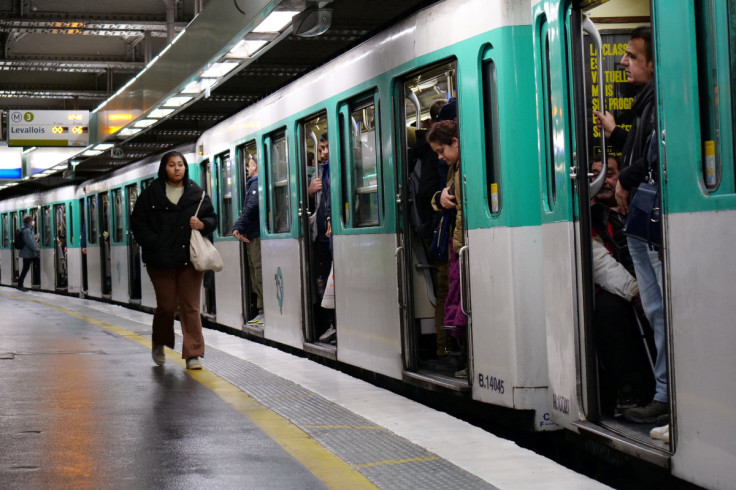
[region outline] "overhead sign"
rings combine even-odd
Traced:
[[[54,146],[58,147],[79,146],[89,146],[89,111],[55,111],[33,110],[10,110],[8,117],[8,146]]]

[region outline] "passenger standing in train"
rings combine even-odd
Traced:
[[[444,161],[440,161],[436,153],[426,140],[426,130],[416,130],[416,143],[413,149],[414,155],[417,159],[415,165],[420,165],[419,184],[416,199],[417,213],[428,226],[423,230],[415,230],[425,243],[425,249],[429,251],[429,245],[438,213],[433,209],[431,201],[435,193],[442,190],[446,181],[448,167]],[[444,306],[449,286],[449,262],[436,260],[430,256],[429,260],[433,266],[433,276],[435,287],[435,313],[436,355],[441,358],[447,354],[447,332],[444,328]],[[441,99],[433,102],[430,106],[430,114],[429,129],[440,120],[441,109],[447,104],[447,100]]]
[[[319,163],[317,176],[309,183],[308,192],[310,203],[310,211],[314,217],[311,228],[311,233],[313,242],[316,285],[315,327],[325,329],[319,337],[320,342],[329,342],[336,341],[336,333],[335,310],[323,308],[321,304],[332,266],[332,239],[330,188],[329,145],[328,135],[325,131],[321,136],[318,144],[318,157]]]
[[[434,195],[431,201],[433,207],[436,211],[454,209],[456,214],[452,239],[452,247],[449,251],[449,289],[445,304],[445,328],[449,328],[451,332],[462,338],[466,337],[467,316],[463,313],[460,302],[460,274],[458,258],[458,253],[464,242],[464,235],[462,211],[462,183],[460,165],[459,131],[457,119],[440,121],[432,127],[427,135],[427,139],[439,158],[447,163],[448,169],[446,187]],[[454,375],[459,378],[467,378],[466,360],[468,355],[463,351],[464,357],[461,361],[462,368]],[[442,108],[441,115],[452,112],[456,114],[456,102],[450,102]]]
[[[21,231],[24,242],[24,247],[18,253],[19,257],[23,259],[23,266],[17,282],[17,289],[21,291],[27,291],[23,284],[26,276],[34,262],[38,268],[40,265],[40,252],[34,232],[34,219],[32,215],[26,215],[23,219],[23,224]]]
[[[614,117],[609,113],[594,112],[611,145],[623,153],[622,167],[616,190],[616,198],[621,214],[627,214],[631,192],[647,178],[649,164],[646,151],[649,138],[656,134],[657,122],[655,79],[651,34],[651,27],[640,27],[632,31],[621,63],[624,67],[628,82],[643,87],[632,107],[636,117],[628,134],[623,128],[617,127]],[[659,253],[640,240],[628,238],[628,247],[633,260],[643,308],[654,332],[656,352],[655,373],[656,388],[653,400],[645,406],[628,409],[623,415],[631,422],[665,424],[669,418],[669,403],[662,284],[662,264],[659,258]],[[653,165],[654,180],[659,182],[658,165]]]
[[[183,335],[182,358],[186,359],[187,369],[202,369],[200,359],[204,354],[204,343],[200,313],[200,294],[204,273],[195,269],[190,261],[190,244],[191,230],[200,230],[204,236],[211,234],[216,227],[217,217],[209,197],[204,198],[197,217],[195,213],[203,196],[203,189],[189,178],[188,166],[184,155],[174,150],[163,155],[157,177],[141,194],[135,204],[131,217],[131,227],[136,241],[142,248],[142,259],[146,266],[155,290],[157,305],[153,316],[152,356],[155,363],[160,366],[165,363],[164,346],[175,348],[174,321],[178,310]]]
[[[252,319],[247,324],[264,325],[262,285],[262,274],[259,203],[258,178],[258,166],[255,157],[251,157],[247,165],[248,179],[242,214],[234,224],[232,234],[246,245],[251,286],[257,297],[258,314]]]
[[[628,251],[627,238],[623,233],[624,218],[618,211],[618,205],[615,198],[615,189],[618,182],[618,159],[608,156],[606,177],[603,186],[595,196],[591,209],[591,219],[593,231],[592,253],[593,259],[593,280],[596,287],[593,323],[596,348],[601,366],[601,403],[603,412],[611,415],[649,400],[652,396],[653,380],[651,369],[648,364],[645,340],[636,315],[642,307],[632,259]],[[590,165],[594,179],[602,171],[602,161],[599,155]]]

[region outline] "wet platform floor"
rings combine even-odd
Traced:
[[[603,488],[598,483],[460,421],[310,361],[221,332],[205,331],[207,348],[202,371],[186,371],[178,353],[167,349],[167,364],[156,367],[150,357],[150,315],[109,304],[36,292],[23,293],[0,287],[0,393],[0,433],[3,450],[0,454],[0,480],[5,488],[515,488]]]

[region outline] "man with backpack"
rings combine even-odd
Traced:
[[[20,243],[16,243],[15,247],[19,250],[19,257],[23,259],[23,267],[21,273],[18,278],[17,289],[23,292],[27,290],[23,285],[26,276],[33,263],[40,265],[40,250],[36,241],[33,227],[35,223],[32,215],[26,215],[23,219],[23,226],[20,231],[20,236],[16,235],[16,242],[22,238],[23,246],[19,249]]]

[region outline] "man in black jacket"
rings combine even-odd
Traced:
[[[637,97],[632,108],[636,117],[628,134],[621,128],[616,126],[615,120],[610,113],[594,112],[611,145],[622,151],[622,167],[616,189],[616,200],[622,214],[628,214],[630,193],[649,177],[649,162],[647,158],[647,148],[649,140],[656,137],[657,121],[653,54],[650,27],[641,27],[633,30],[621,63],[624,67],[628,82],[644,87]],[[656,386],[654,398],[648,405],[627,410],[624,415],[628,420],[639,423],[654,423],[660,425],[667,423],[669,418],[668,381],[666,359],[665,328],[662,289],[662,266],[657,250],[650,250],[647,244],[634,238],[628,238],[628,248],[633,261],[644,311],[654,332],[656,351],[655,374]],[[653,179],[658,182],[658,165],[653,165]]]
[[[232,232],[235,237],[246,244],[251,288],[257,297],[258,314],[247,323],[253,325],[264,325],[262,282],[261,244],[260,233],[259,208],[258,173],[258,166],[255,158],[251,156],[247,168],[248,174],[247,185],[242,214],[234,224]]]

